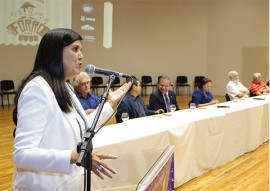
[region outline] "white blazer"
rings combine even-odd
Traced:
[[[97,112],[92,113],[87,117],[80,103],[71,89],[68,88],[69,93],[80,114],[74,110],[73,112],[67,114],[61,111],[54,94],[47,82],[40,76],[35,78],[26,85],[20,96],[18,106],[18,121],[14,143],[13,160],[16,165],[14,175],[13,190],[52,191],[64,184],[83,172],[83,168],[70,163],[71,154],[72,150],[76,150],[78,142],[82,142],[81,134],[84,135],[85,127],[82,117],[86,119],[89,127]],[[101,113],[100,119],[97,126],[104,123],[112,114],[113,110],[110,105],[106,103]],[[83,181],[80,185],[83,185]],[[82,190],[80,187],[78,190]]]

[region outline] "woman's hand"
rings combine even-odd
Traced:
[[[117,159],[117,157],[118,156],[101,153],[98,151],[93,151],[92,154],[92,170],[96,175],[102,179],[104,179],[103,174],[110,178],[112,178],[112,177],[111,173],[116,174],[117,174],[117,171],[108,164],[103,161],[103,159]],[[78,151],[73,150],[71,156],[70,163],[73,164],[77,162],[79,155],[80,154],[76,152]],[[82,166],[85,166],[83,163]]]
[[[131,82],[127,83],[126,83],[116,90],[114,91],[110,91],[109,94],[108,99],[108,103],[113,107],[115,107],[120,100],[125,94],[129,89],[131,86]]]
[[[112,155],[101,153],[98,151],[93,151],[92,154],[92,170],[96,175],[102,179],[104,179],[104,178],[103,174],[110,178],[112,178],[112,173],[115,174],[117,174],[117,171],[108,164],[103,161],[103,159],[117,159],[117,156],[113,155]]]

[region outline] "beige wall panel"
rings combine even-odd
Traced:
[[[212,93],[216,95],[223,95],[225,90],[225,86],[228,80],[227,74],[231,69],[238,70],[242,77],[243,71],[242,65],[243,61],[242,53],[243,47],[261,46],[268,47],[268,0],[244,0],[198,1],[193,0],[187,1],[176,0],[164,1],[148,1],[140,0],[136,1],[120,0],[109,1],[113,3],[113,25],[112,48],[108,49],[103,48],[103,1],[88,1],[79,0],[73,1],[72,28],[79,32],[82,24],[80,20],[82,5],[86,2],[94,5],[95,10],[94,15],[96,17],[94,34],[96,38],[94,43],[84,42],[84,64],[93,64],[98,67],[110,69],[140,77],[146,74],[151,74],[155,83],[158,75],[168,75],[174,83],[177,75],[187,75],[191,84],[193,84],[194,75],[205,75],[213,80]],[[0,46],[0,54],[1,58],[0,67],[0,80],[7,79],[13,79],[17,86],[21,80],[32,68],[37,47],[27,46]]]

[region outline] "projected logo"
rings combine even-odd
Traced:
[[[88,4],[84,4],[83,7],[83,11],[88,14],[91,13],[93,13],[94,9],[92,5]]]
[[[51,29],[45,25],[48,23],[49,19],[44,16],[44,13],[40,12],[37,11],[36,7],[28,2],[25,2],[20,8],[19,10],[15,12],[11,12],[9,17],[10,23],[6,28],[9,34],[13,35],[17,37],[19,41],[24,42],[38,42],[40,37],[41,37],[47,32]]]
[[[81,17],[80,22],[81,20],[82,25],[81,27],[83,40],[87,42],[94,42],[95,40],[95,36],[90,34],[95,30],[95,23],[96,19],[92,16],[92,14],[94,11],[94,7],[92,5],[88,4],[83,4],[82,8],[83,14]],[[86,35],[83,34],[87,33],[86,34]]]

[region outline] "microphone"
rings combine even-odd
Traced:
[[[105,69],[98,68],[93,65],[90,64],[86,66],[85,72],[90,75],[91,74],[95,74],[93,73],[106,75],[110,76],[111,75],[118,76],[126,78],[131,78],[131,76],[126,74],[120,73],[118,72]]]

